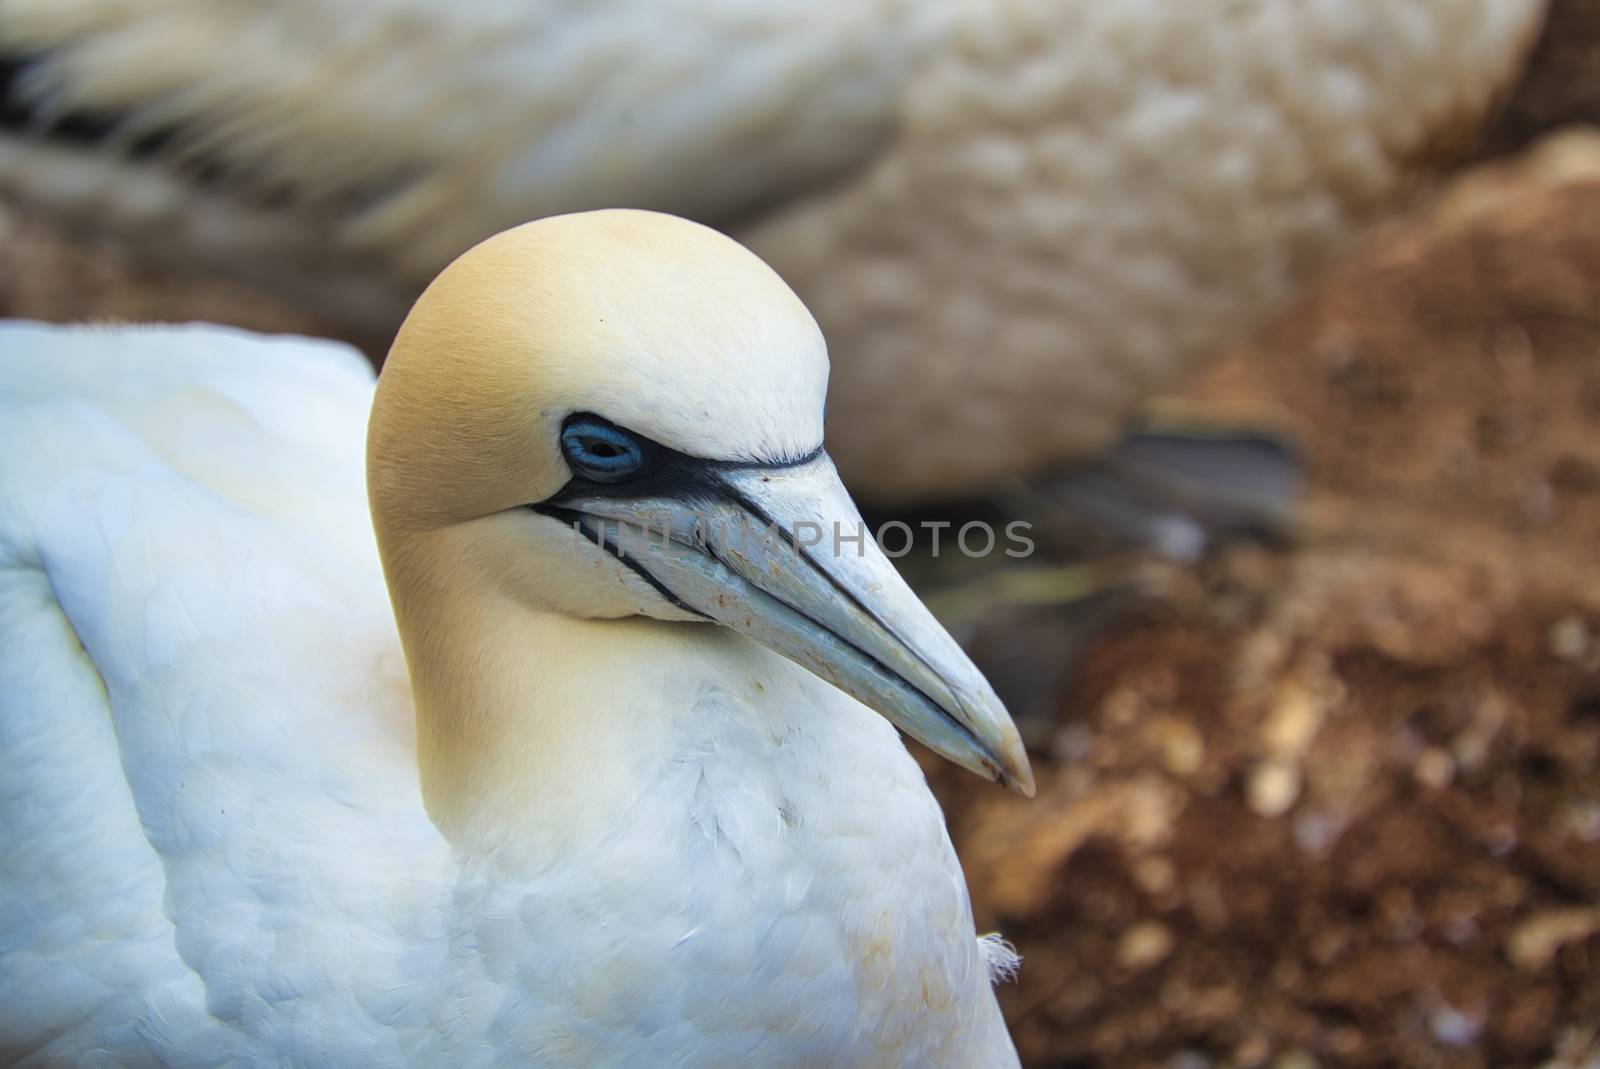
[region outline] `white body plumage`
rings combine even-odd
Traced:
[[[963,876],[925,781],[886,720],[784,659],[723,628],[641,620],[561,625],[607,628],[613,645],[584,657],[577,641],[548,653],[584,676],[586,730],[614,741],[579,807],[567,796],[496,835],[489,819],[450,844],[423,809],[405,670],[365,511],[360,444],[373,382],[358,354],[333,344],[200,327],[108,331],[9,324],[0,329],[0,829],[0,1052],[25,1064],[121,1065],[990,1066],[1015,1062],[989,983],[994,950],[975,939]]]

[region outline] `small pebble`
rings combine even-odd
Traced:
[[[1478,1038],[1484,1023],[1480,1016],[1466,1014],[1448,1005],[1442,1005],[1429,1014],[1430,1027],[1440,1041],[1452,1046],[1465,1046],[1472,1043]]]
[[[1600,840],[1600,804],[1585,800],[1575,802],[1569,807],[1565,815],[1565,822],[1572,835],[1584,842],[1592,843]]]
[[[1264,817],[1279,817],[1286,813],[1298,799],[1301,788],[1301,775],[1299,769],[1292,765],[1276,761],[1265,761],[1260,763],[1251,771],[1246,787],[1247,801],[1253,811]]]
[[[1545,911],[1522,923],[1510,935],[1507,945],[1507,954],[1513,964],[1524,971],[1535,972],[1548,968],[1563,946],[1585,939],[1600,931],[1600,908],[1570,908]]]
[[[1204,760],[1205,750],[1203,738],[1193,725],[1185,721],[1173,719],[1162,726],[1160,741],[1162,760],[1167,771],[1178,776],[1189,776],[1200,770]]]
[[[1413,769],[1416,780],[1424,786],[1437,790],[1443,790],[1453,782],[1456,770],[1455,762],[1449,753],[1439,747],[1429,747],[1420,754]]]
[[[1283,1054],[1273,1062],[1273,1069],[1319,1069],[1319,1064],[1314,1056],[1304,1050],[1295,1050]]]
[[[1147,894],[1158,897],[1171,893],[1176,883],[1176,868],[1169,859],[1159,856],[1143,856],[1134,862],[1132,868],[1134,879]]]
[[[1296,757],[1306,752],[1324,722],[1324,710],[1307,684],[1297,683],[1285,687],[1262,730],[1263,740],[1269,752],[1283,758]]]
[[[1590,636],[1585,622],[1577,616],[1566,616],[1551,625],[1548,635],[1548,646],[1552,655],[1562,660],[1573,662],[1581,660],[1588,651],[1590,643]]]
[[[1143,971],[1161,962],[1171,953],[1174,943],[1173,934],[1162,924],[1155,921],[1145,921],[1137,924],[1127,930],[1119,941],[1117,949],[1117,960],[1123,967],[1135,971]]]

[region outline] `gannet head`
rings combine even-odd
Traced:
[[[823,337],[806,308],[774,272],[739,244],[705,227],[658,213],[611,210],[541,219],[490,238],[459,258],[422,294],[399,333],[380,378],[369,434],[369,488],[374,521],[398,610],[407,594],[395,581],[397,560],[442,530],[470,531],[467,549],[504,595],[534,611],[591,619],[642,616],[735,629],[834,684],[950,760],[1030,796],[1034,781],[1016,729],[990,686],[878,550],[822,447],[828,363]]]

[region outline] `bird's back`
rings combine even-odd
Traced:
[[[445,855],[418,799],[404,673],[365,516],[360,444],[372,377],[354,353],[326,343],[201,327],[112,331],[0,325],[0,763],[0,828],[0,1054],[86,1065],[99,1050],[118,1064],[206,1063],[253,1050],[340,1061],[341,1050],[368,1052],[385,1019],[403,1009],[405,985],[389,981],[395,1005],[344,1006],[363,970],[399,975],[390,903],[369,900],[370,887],[406,887],[400,871],[411,865],[423,889]],[[266,1019],[339,1022],[340,1028],[301,1027],[275,1036]]]

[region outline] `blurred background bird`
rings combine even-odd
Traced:
[[[670,210],[730,231],[773,264],[818,315],[834,355],[829,440],[845,478],[867,502],[891,506],[959,498],[1006,479],[1062,469],[1111,447],[1140,406],[1249,333],[1331,263],[1369,223],[1392,214],[1475,145],[1518,77],[1547,15],[1547,0],[1436,0],[1398,5],[1238,0],[1101,4],[1036,0],[775,4],[721,0],[461,4],[434,0],[0,0],[0,49],[8,59],[0,193],[32,223],[114,246],[140,272],[174,273],[190,281],[128,299],[82,284],[9,286],[13,313],[214,318],[335,334],[380,353],[420,284],[473,242],[512,223],[561,211],[619,205]]]

